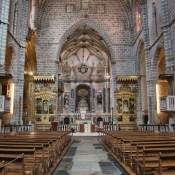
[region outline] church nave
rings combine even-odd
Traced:
[[[120,166],[106,150],[101,144],[98,140],[97,138],[87,137],[80,137],[75,139],[73,143],[65,155],[53,174],[54,175],[83,175],[108,175],[112,174],[119,175],[127,175],[124,171]]]

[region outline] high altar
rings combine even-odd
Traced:
[[[95,130],[95,125],[93,124],[92,123],[91,117],[87,115],[87,112],[89,108],[85,97],[83,96],[82,96],[78,104],[78,111],[80,115],[79,117],[76,117],[76,125],[77,123],[80,127],[80,132],[94,132]]]

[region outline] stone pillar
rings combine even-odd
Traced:
[[[103,96],[102,94],[103,100],[102,99],[103,108],[103,113],[106,113],[106,88],[103,88]]]
[[[145,50],[146,68],[147,86],[147,92],[148,110],[148,123],[151,124],[152,124],[154,120],[155,114],[152,109],[156,109],[155,100],[156,99],[155,96],[156,95],[155,90],[155,85],[153,83],[152,71],[151,66],[151,58],[150,47],[149,32],[148,15],[148,13],[147,0],[142,0],[142,4],[143,18],[144,38],[145,42]]]
[[[171,43],[171,36],[170,19],[171,19],[170,16],[169,12],[168,5],[169,2],[166,0],[160,0],[161,2],[161,8],[162,14],[161,12],[162,20],[162,25],[164,40],[164,49],[165,53],[166,67],[170,67],[171,65],[172,60],[173,62],[173,43]]]
[[[141,104],[142,106],[141,99],[142,101],[141,94],[142,90],[140,89],[142,89],[141,84],[142,79],[140,76],[136,85],[137,92],[136,101],[137,102],[136,105],[136,112],[137,110],[136,117],[137,115],[136,121],[137,125],[142,124],[143,123],[141,111],[142,111],[142,107]],[[144,100],[143,98],[144,101],[148,101],[145,99],[147,99],[147,95]],[[142,92],[145,93],[145,91]],[[146,87],[146,82],[145,85]]]
[[[5,59],[6,49],[6,45],[8,25],[9,9],[10,3],[9,5],[10,0],[1,0],[1,4],[0,19],[0,66],[1,66],[0,68],[4,67],[2,68],[4,68]],[[5,69],[4,70],[5,72]]]
[[[0,5],[0,71],[2,74],[6,72],[5,69],[5,62],[6,50],[7,36],[8,24],[9,12],[10,0],[1,0]],[[0,78],[0,95],[2,95],[2,82]],[[2,116],[0,113],[0,132],[1,130]]]
[[[23,105],[23,98],[24,80],[24,74],[25,56],[26,42],[27,28],[27,24],[28,6],[28,0],[24,0],[21,8],[22,12],[22,19],[17,19],[20,20],[21,20],[21,32],[19,37],[20,45],[20,52],[18,66],[18,73],[16,79],[17,82],[15,87],[16,99],[16,107],[17,107],[15,111],[14,112],[14,116],[17,122],[19,121],[21,125],[22,121]]]
[[[37,25],[37,21],[38,11],[38,0],[32,0],[32,6],[30,17],[31,15],[31,21],[30,25],[31,29],[35,29]]]

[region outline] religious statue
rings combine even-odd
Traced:
[[[97,105],[99,109],[102,107],[102,94],[98,94],[97,97]]]
[[[64,96],[64,107],[67,108],[69,107],[69,96],[70,95],[66,94]]]
[[[123,111],[124,113],[128,113],[129,109],[128,108],[128,101],[124,100],[123,105]]]
[[[118,113],[122,113],[122,99],[120,98],[118,99],[117,100],[117,111]]]
[[[82,109],[86,111],[90,110],[89,109],[89,106],[87,102],[87,100],[85,96],[81,96],[79,101],[78,104],[78,109],[77,107],[78,111],[81,111]]]
[[[98,94],[97,97],[97,105],[100,104],[102,105],[102,94]]]

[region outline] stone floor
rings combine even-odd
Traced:
[[[74,142],[73,143],[65,155],[53,174],[54,175],[115,175],[127,175],[124,171],[120,166],[98,141],[97,138],[90,138],[86,137],[88,138],[75,138]]]

